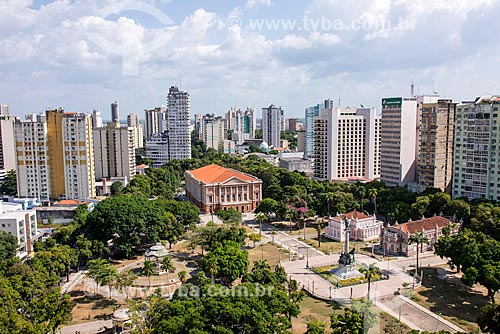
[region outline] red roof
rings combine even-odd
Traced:
[[[406,234],[413,234],[418,232],[434,230],[436,226],[440,229],[449,225],[450,224],[450,220],[441,216],[433,217],[415,221],[410,221],[406,223],[398,225],[392,226],[394,228],[399,229]]]
[[[355,210],[350,212],[349,213],[337,215],[337,217],[340,217],[341,219],[345,219],[343,218],[346,217],[349,219],[362,219],[371,218],[371,216],[365,214]]]
[[[61,200],[53,204],[56,205],[79,205],[84,204],[86,203],[76,200]]]
[[[225,168],[215,164],[213,164],[194,170],[188,171],[194,178],[205,183],[221,183],[226,181],[232,178],[237,178],[246,181],[258,181],[259,179],[244,173],[242,173],[232,169]]]

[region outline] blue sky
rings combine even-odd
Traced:
[[[443,96],[457,100],[469,100],[479,95],[500,93],[498,81],[498,66],[500,58],[500,0],[323,0],[301,1],[275,0],[208,1],[182,0],[117,1],[65,0],[56,1],[0,0],[0,104],[8,104],[14,115],[40,112],[49,107],[65,106],[66,110],[88,112],[97,107],[109,119],[110,103],[117,99],[120,103],[122,118],[129,113],[136,113],[142,118],[144,109],[165,104],[165,95],[170,85],[178,85],[182,76],[182,88],[190,93],[192,113],[224,113],[232,106],[260,108],[272,104],[284,106],[287,117],[303,117],[304,108],[330,97],[344,106],[355,106],[361,104],[379,109],[381,97],[409,95],[412,79],[419,93],[430,93],[434,90]]]

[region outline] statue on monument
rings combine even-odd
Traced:
[[[341,267],[346,266],[350,266],[354,265],[355,261],[355,257],[354,256],[355,252],[355,248],[354,248],[350,251],[349,251],[350,229],[350,224],[347,218],[348,217],[344,217],[345,231],[345,240],[344,249],[341,254],[339,261],[339,266]]]

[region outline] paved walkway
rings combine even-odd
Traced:
[[[102,320],[100,321],[90,322],[86,323],[68,326],[64,327],[60,330],[60,334],[73,334],[77,333],[82,334],[93,334],[102,332],[104,328],[110,329],[112,326],[112,320]]]
[[[369,264],[376,263],[383,272],[389,273],[390,279],[372,283],[370,298],[380,309],[390,314],[397,319],[399,319],[413,329],[424,331],[434,331],[443,329],[452,332],[463,331],[459,327],[454,325],[446,320],[408,299],[394,294],[405,282],[412,284],[413,278],[403,271],[401,267],[394,265],[393,261],[389,261],[389,269],[387,269],[387,262],[382,262],[376,259],[363,255],[357,254],[357,262]],[[333,285],[310,270],[306,268],[306,260],[301,260],[297,261],[287,261],[282,264],[290,278],[297,280],[302,287],[314,295],[325,300],[334,300],[343,305],[348,305],[351,299],[358,299],[367,296],[367,284],[363,284],[336,289]],[[315,266],[330,265],[338,261],[338,255],[309,257],[309,266]]]

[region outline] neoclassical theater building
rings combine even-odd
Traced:
[[[233,208],[239,212],[244,213],[252,212],[258,205],[262,199],[262,181],[254,176],[231,169],[225,168],[215,164],[212,164],[204,167],[185,172],[186,197],[206,213],[214,213],[219,210],[226,210],[229,208]]]

